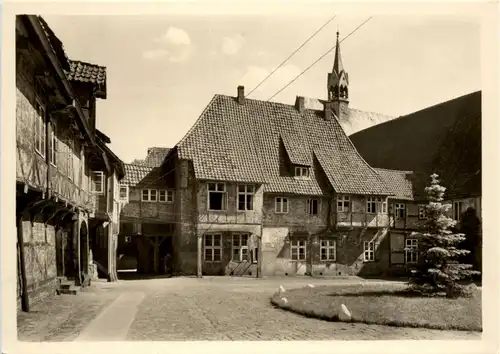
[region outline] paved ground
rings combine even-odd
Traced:
[[[345,284],[359,283],[359,279],[338,279],[334,280],[303,278],[260,279],[216,277],[203,279],[189,278],[177,278],[121,281],[114,283],[96,283],[87,291],[75,296],[67,295],[59,296],[35,307],[38,312],[19,315],[19,339],[31,341],[92,340],[152,340],[159,341],[182,340],[352,340],[397,339],[480,339],[480,333],[391,327],[372,325],[336,323],[307,318],[272,307],[268,299],[282,285],[286,288],[301,287],[310,283],[318,285]]]

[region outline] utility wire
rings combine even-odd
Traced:
[[[321,56],[314,62],[291,81],[276,93],[267,100],[268,101],[269,101],[280,93],[294,82],[299,78],[306,72],[316,64],[327,55],[336,48],[337,45],[336,45],[330,49],[325,53]],[[369,21],[372,17],[370,17],[366,20],[355,29],[351,32],[339,42],[339,44],[343,42],[346,39],[353,34],[360,28]]]
[[[331,18],[311,36],[301,45],[287,58],[280,64],[263,80],[253,89],[245,96],[247,97],[253,93],[256,90],[266,81],[281,67],[292,57],[303,47],[314,37],[325,27],[337,16],[335,15]]]

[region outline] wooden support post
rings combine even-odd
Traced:
[[[202,244],[203,236],[201,235],[197,235],[197,276],[198,278],[202,278]]]
[[[19,267],[20,265],[21,281],[21,308],[23,312],[29,312],[30,310],[28,293],[27,286],[26,267],[25,263],[24,240],[23,235],[22,216],[17,218],[17,238],[19,249],[20,262]]]
[[[258,239],[259,243],[258,241],[257,260],[257,273],[256,277],[258,278],[262,278],[262,245],[263,247],[262,238],[262,227],[261,229],[261,235]]]
[[[159,271],[159,262],[158,258],[159,254],[159,247],[158,236],[154,236],[154,273],[158,273]]]

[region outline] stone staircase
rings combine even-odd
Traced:
[[[80,292],[81,288],[80,286],[75,285],[75,281],[73,280],[69,280],[65,277],[59,277],[58,280],[58,293],[61,294],[65,294],[76,295]]]

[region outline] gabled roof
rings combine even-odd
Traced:
[[[98,88],[97,97],[106,98],[106,67],[101,66],[81,61],[69,60],[70,68],[69,72],[67,72],[68,80],[73,81],[85,83],[90,83],[96,85]]]
[[[306,109],[301,113],[293,105],[249,99],[245,99],[244,104],[239,104],[233,96],[215,95],[195,124],[178,145],[179,158],[193,161],[196,179],[265,183],[265,192],[323,195],[323,191],[318,182],[319,175],[323,174],[337,193],[384,195],[391,194],[381,178],[363,159],[357,152],[337,120],[325,120],[323,111]],[[280,146],[285,135],[285,147],[291,159],[301,163],[319,161],[311,169],[311,179],[298,179],[281,171]]]
[[[145,165],[151,167],[160,167],[170,150],[170,148],[157,147],[152,147],[148,149],[148,153],[144,162]]]
[[[422,187],[414,192],[419,195],[424,195],[422,188],[428,183],[429,176],[434,173],[438,174],[442,185],[447,188],[445,198],[473,196],[481,196],[481,92],[478,91],[413,113],[354,134],[350,137],[360,153],[372,166],[391,169],[411,170],[426,178],[418,184]]]
[[[390,188],[394,195],[393,198],[403,200],[414,200],[414,189],[412,177],[413,173],[409,171],[390,170],[386,169],[374,168],[374,169],[382,178],[388,187]]]

